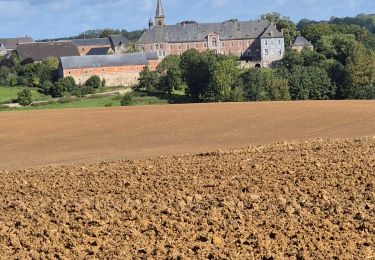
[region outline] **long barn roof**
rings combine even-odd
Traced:
[[[255,39],[264,35],[266,32],[269,33],[269,37],[283,37],[282,33],[276,29],[275,25],[266,20],[250,21],[242,21],[232,20],[220,23],[180,23],[175,25],[157,26],[153,26],[146,31],[139,40],[138,43],[142,44],[160,42],[185,42],[204,41],[209,33],[215,33],[219,34],[221,40],[242,39]]]
[[[150,60],[158,60],[158,56],[156,52],[147,52],[143,53],[131,53],[120,55],[103,55],[83,56],[61,57],[61,64],[63,69],[77,69],[86,68],[107,67],[111,67],[131,65],[148,65]]]

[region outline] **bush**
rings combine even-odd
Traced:
[[[77,101],[81,100],[80,99],[76,97],[72,96],[67,96],[65,97],[64,97],[58,100],[58,102],[62,104],[69,103]]]
[[[132,103],[132,98],[133,98],[131,94],[127,94],[123,95],[120,101],[122,107],[123,106],[130,106]]]
[[[18,93],[17,98],[18,103],[23,106],[27,106],[31,104],[32,102],[32,94],[30,90],[28,89],[23,89],[22,91]]]
[[[91,76],[85,83],[85,86],[89,86],[95,89],[101,88],[102,84],[101,80],[99,76],[93,75],[95,76]]]
[[[112,107],[113,105],[113,103],[111,102],[107,103],[103,106],[108,107]]]
[[[91,86],[76,86],[72,92],[70,93],[73,95],[78,97],[82,97],[90,94],[94,94],[95,92],[95,88]]]

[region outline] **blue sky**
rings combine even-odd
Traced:
[[[0,0],[0,37],[15,37],[29,35],[37,39],[71,36],[89,29],[104,28],[108,27],[131,30],[145,28],[150,16],[155,17],[156,0]],[[163,6],[167,19],[167,23],[172,24],[185,20],[195,20],[201,22],[209,22],[222,21],[234,18],[245,20],[257,19],[261,13],[275,11],[290,17],[296,22],[303,18],[318,20],[326,20],[333,16],[339,17],[348,16],[353,16],[359,13],[375,13],[375,0],[212,0],[163,0]]]

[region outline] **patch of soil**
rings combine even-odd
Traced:
[[[284,143],[203,154],[160,158],[149,160],[109,162],[63,167],[49,167],[16,171],[0,171],[0,258],[47,258],[74,259],[81,258],[136,259],[167,258],[218,259],[222,258],[249,259],[369,259],[375,255],[375,138],[345,140],[318,140],[310,142]]]

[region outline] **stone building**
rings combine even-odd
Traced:
[[[113,35],[108,38],[99,38],[77,39],[73,39],[72,41],[78,48],[81,56],[91,55],[95,55],[118,54],[125,54],[127,50],[129,40],[126,37]]]
[[[298,36],[295,40],[292,45],[292,49],[297,50],[299,52],[301,52],[302,51],[304,47],[306,47],[312,50],[314,50],[314,47],[312,43],[302,36]]]
[[[59,70],[60,77],[66,77],[70,76],[74,78],[77,84],[84,84],[91,76],[95,75],[99,76],[102,80],[105,80],[107,86],[130,86],[138,83],[139,75],[145,66],[149,66],[151,70],[155,70],[159,62],[159,58],[156,52],[145,52],[143,53],[132,53],[120,55],[105,55],[83,56],[62,57]]]
[[[27,37],[11,38],[0,38],[0,45],[3,45],[7,52],[9,54],[15,50],[19,44],[30,43],[34,42],[34,40],[30,37],[29,37],[25,36]]]
[[[171,54],[175,55],[179,55],[188,50],[194,48],[201,52],[208,50],[227,55],[232,54],[237,56],[243,60],[249,61],[254,65],[265,67],[271,66],[273,62],[282,59],[285,51],[285,47],[283,33],[276,28],[275,24],[265,20],[251,21],[245,21],[231,20],[219,23],[199,23],[191,21],[179,23],[175,25],[166,25],[165,18],[161,0],[158,0],[155,19],[155,23],[150,19],[149,24],[149,28],[138,41],[139,48],[143,51],[156,51],[161,58]]]
[[[104,55],[108,53],[111,47],[111,43],[109,39],[107,38],[93,38],[91,39],[73,39],[72,42],[78,47],[79,53],[81,56],[90,55]]]

